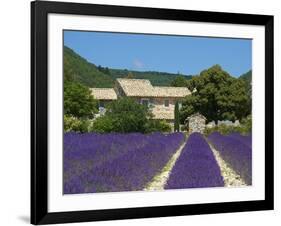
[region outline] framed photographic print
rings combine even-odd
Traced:
[[[43,224],[170,216],[247,211],[273,210],[273,16],[166,9],[36,1],[31,3],[31,224]]]

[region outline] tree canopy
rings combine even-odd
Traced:
[[[185,87],[187,86],[187,82],[188,80],[185,76],[181,75],[177,75],[179,76],[176,76],[174,80],[173,79],[170,85],[176,87]]]
[[[64,85],[64,114],[67,115],[73,116],[79,118],[93,118],[95,112],[96,114],[97,112],[97,101],[92,97],[90,89],[78,83],[70,82],[65,82]]]
[[[170,127],[165,121],[161,120],[153,120],[152,115],[147,106],[139,104],[133,99],[129,97],[123,97],[112,102],[106,106],[107,110],[104,116],[97,118],[93,123],[91,130],[92,131],[103,133],[113,132],[126,133],[135,132],[146,133],[157,132],[155,131],[163,132],[167,132],[172,131]]]
[[[133,73],[131,72],[129,72],[126,78],[130,79],[134,79],[135,78]]]
[[[186,118],[195,112],[199,112],[205,116],[208,121],[229,120],[233,121],[237,119],[241,120],[244,116],[245,117],[251,113],[251,102],[247,93],[247,88],[245,83],[243,80],[232,77],[218,65],[215,65],[210,68],[201,72],[200,75],[194,77],[188,81],[187,86],[193,93],[184,99],[180,115],[181,122],[183,123]]]
[[[93,125],[93,129],[99,132],[120,132],[124,133],[133,132],[145,132],[145,125],[147,122],[147,117],[148,111],[147,107],[138,103],[134,99],[127,97],[123,97],[125,98],[120,98],[114,101],[107,105],[107,110],[105,116],[96,119]]]
[[[245,81],[247,90],[248,91],[248,95],[250,96],[251,99],[252,89],[252,70],[249,70],[249,71],[241,75],[239,78]]]

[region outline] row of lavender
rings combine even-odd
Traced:
[[[252,148],[252,138],[251,134],[246,136],[242,135],[239,133],[232,133],[227,136],[230,137],[240,142],[241,142],[246,145],[250,148]]]
[[[251,135],[247,136],[243,136],[237,133],[228,135],[229,136],[224,136],[217,132],[215,132],[209,135],[208,139],[214,146],[219,152],[221,157],[222,157],[236,173],[240,175],[247,185],[252,185],[252,140]]]
[[[184,135],[180,133],[176,133],[167,135],[157,133],[146,135],[135,133],[123,135],[121,134],[106,134],[106,135],[91,133],[86,134],[70,133],[64,134],[64,194],[86,193],[97,192],[106,192],[125,191],[142,190],[146,184],[152,180],[152,179],[164,166],[184,140]]]
[[[192,133],[189,137],[187,142],[183,149],[182,153],[171,172],[170,176],[164,189],[171,189],[192,188],[213,187],[217,187],[224,186],[223,178],[221,174],[220,169],[216,160],[209,145],[204,138],[200,133]]]
[[[98,166],[102,164],[103,162],[112,160],[126,153],[130,150],[132,146],[137,150],[142,147],[149,143],[149,139],[142,139],[139,134],[133,134],[126,135],[113,133],[105,135],[94,133],[86,133],[82,134],[73,132],[68,133],[64,134],[64,180],[66,182],[74,176],[80,174],[84,171],[91,169],[93,165]],[[138,141],[142,140],[142,142]]]

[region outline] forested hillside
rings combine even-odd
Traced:
[[[175,74],[163,72],[149,71],[141,72],[143,71],[133,71],[125,69],[114,69],[96,65],[89,62],[69,48],[64,45],[64,77],[65,81],[73,81],[78,82],[88,87],[107,88],[114,86],[114,81],[118,78],[122,78],[126,77],[130,78],[147,79],[155,86],[170,86],[177,76],[178,78],[180,74]],[[251,70],[242,75],[238,78],[245,80],[247,84],[248,91],[252,91],[251,90],[252,71]],[[181,73],[180,77],[186,78],[187,81],[193,77],[190,75],[182,75]],[[182,80],[181,83],[184,84]]]
[[[89,87],[96,87],[100,88],[105,87],[112,87],[114,83],[113,79],[107,74],[104,73],[98,70],[98,68],[93,64],[88,62],[88,61],[77,54],[74,51],[67,47],[64,47],[64,80],[67,81],[73,81],[78,82]]]
[[[148,71],[144,72],[138,71],[133,71],[125,69],[113,69],[96,65],[89,62],[87,60],[80,56],[71,49],[65,46],[64,47],[64,77],[65,81],[73,81],[78,82],[86,86],[91,87],[96,87],[100,88],[107,87],[113,87],[116,78],[122,78],[127,77],[132,78],[147,79],[151,81],[152,85],[163,86],[170,86],[172,82],[178,74],[175,74],[163,72]],[[192,76],[188,76],[184,76],[188,81]]]
[[[241,75],[240,78],[248,82],[249,83],[251,83],[252,79],[252,70],[249,70],[249,71]]]
[[[252,70],[249,70],[249,71],[241,75],[242,76],[238,77],[246,82],[248,92],[251,97],[252,83],[251,85],[252,81]]]
[[[149,79],[153,86],[170,86],[172,81],[173,81],[178,74],[173,74],[164,72],[148,71],[144,72],[136,71],[132,71],[116,69],[110,69],[110,72],[113,79],[119,78],[122,77],[126,77],[132,75],[132,78],[145,79]],[[190,75],[185,76],[186,80],[188,80],[192,78],[192,76]]]

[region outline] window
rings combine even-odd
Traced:
[[[165,107],[169,107],[169,100],[167,99],[165,100],[164,101],[164,105]]]
[[[182,107],[182,103],[180,102],[178,102],[179,108],[180,110]]]
[[[148,107],[149,103],[149,100],[147,99],[142,99],[141,102],[142,104]]]
[[[104,102],[103,101],[99,101],[99,107],[105,108],[104,107]]]

